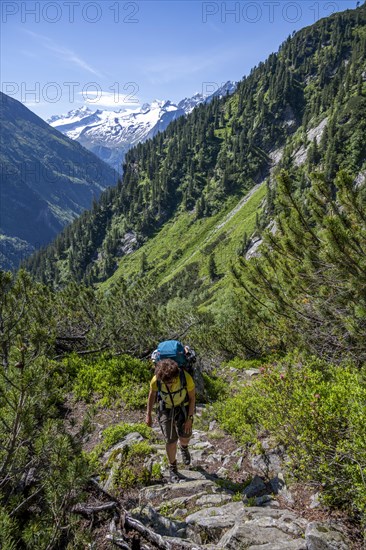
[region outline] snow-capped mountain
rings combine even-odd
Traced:
[[[147,103],[135,109],[127,108],[116,111],[100,110],[93,111],[86,106],[70,111],[65,115],[55,115],[46,121],[52,126],[70,138],[77,141],[121,173],[122,164],[126,153],[132,146],[155,136],[158,132],[166,129],[170,122],[191,112],[197,104],[211,101],[213,97],[221,97],[234,91],[236,87],[236,83],[228,81],[209,96],[205,97],[198,92],[190,98],[185,98],[177,104],[168,101],[154,100],[151,104]]]

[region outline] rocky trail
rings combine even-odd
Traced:
[[[152,485],[140,489],[133,507],[121,513],[116,513],[109,526],[109,532],[105,537],[112,545],[102,547],[139,548],[162,548],[166,550],[193,549],[300,550],[349,550],[356,547],[349,537],[345,525],[325,513],[314,494],[301,495],[302,506],[298,506],[296,493],[288,491],[282,470],[283,458],[281,449],[271,449],[270,441],[262,440],[262,454],[248,454],[218,428],[214,420],[204,427],[205,406],[200,406],[197,411],[197,421],[198,429],[194,429],[190,446],[192,461],[190,466],[183,469],[178,450],[178,468],[183,480],[175,484],[169,483],[167,477]],[[113,491],[113,469],[118,466],[119,454],[127,446],[145,440],[139,433],[130,433],[105,454],[104,461],[108,461],[112,455],[116,457],[102,486],[107,496]],[[158,441],[152,445],[154,452],[144,461],[151,469],[154,464],[160,464],[166,476],[165,448],[158,427],[154,427]],[[126,537],[126,528],[138,537],[131,543],[131,534]]]

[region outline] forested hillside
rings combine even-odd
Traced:
[[[50,247],[33,257],[27,265],[35,275],[45,281],[61,284],[70,278],[94,282],[107,279],[124,260],[125,253],[139,247],[165,223],[181,213],[189,212],[191,223],[214,216],[236,202],[257,183],[265,180],[273,163],[272,154],[286,145],[286,153],[282,163],[285,168],[293,166],[293,153],[303,146],[307,152],[305,174],[320,163],[329,181],[341,166],[356,174],[360,171],[364,156],[364,119],[365,98],[362,92],[365,75],[365,7],[335,15],[297,33],[284,43],[277,54],[273,54],[242,80],[233,96],[214,100],[208,105],[200,105],[188,116],[173,122],[165,132],[131,150],[126,157],[123,182],[116,189],[108,190],[97,204],[64,231]],[[309,139],[309,132],[325,119],[326,130],[321,137]],[[303,187],[308,185],[304,176]],[[270,201],[275,191],[272,187]]]
[[[65,225],[69,223],[85,209],[90,208],[94,199],[98,198],[104,189],[117,183],[118,174],[93,154],[55,130],[18,101],[0,92],[0,131],[1,149],[0,156],[1,168],[0,181],[1,185],[0,208],[0,268],[5,269],[16,269],[22,260],[36,250],[52,241]]]
[[[65,230],[56,241],[25,264],[32,273],[0,274],[0,441],[0,545],[9,550],[17,548],[38,549],[85,548],[86,544],[109,548],[115,536],[122,548],[228,548],[269,546],[268,533],[280,529],[284,548],[313,550],[316,546],[332,550],[361,550],[365,545],[366,509],[366,355],[366,263],[366,5],[326,18],[289,38],[280,49],[242,81],[233,95],[197,108],[187,117],[175,121],[166,131],[127,153],[124,180]],[[189,475],[199,476],[178,486],[164,484],[163,463],[152,431],[138,421],[143,419],[152,367],[147,360],[159,341],[176,337],[197,349],[200,408],[194,420],[195,436],[208,439],[196,442],[196,459]],[[126,532],[132,518],[158,533],[152,544]],[[210,486],[210,495],[197,492]],[[330,524],[333,538],[325,539]],[[315,539],[312,529],[320,521]]]

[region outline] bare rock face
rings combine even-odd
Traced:
[[[319,144],[321,138],[328,121],[328,118],[326,117],[314,128],[310,129],[307,133],[307,138],[309,142],[312,142],[315,138],[317,143]],[[294,156],[294,164],[297,166],[303,165],[306,160],[307,156],[307,147],[306,148],[303,144],[296,152]]]

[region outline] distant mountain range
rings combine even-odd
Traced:
[[[70,222],[84,210],[91,207],[93,200],[99,198],[102,191],[108,187],[116,184],[118,176],[116,172],[96,156],[49,125],[18,101],[4,94],[0,93],[0,227],[0,269],[13,269],[19,264],[20,260],[36,249],[50,242],[59,232],[66,223]]]
[[[190,98],[185,98],[176,104],[169,101],[154,100],[151,104],[147,103],[136,109],[121,109],[117,111],[99,110],[93,111],[86,106],[70,111],[64,115],[56,115],[47,120],[49,124],[70,138],[75,140],[109,164],[120,173],[126,152],[134,145],[153,137],[159,132],[165,130],[170,122],[191,112],[197,104],[208,103],[215,97],[222,97],[235,91],[237,83],[228,81],[212,94],[206,97],[199,93]]]
[[[142,275],[165,306],[167,302],[172,313],[184,303],[203,304],[202,311],[214,311],[221,332],[223,326],[221,312],[240,297],[235,288],[233,269],[242,265],[242,258],[256,255],[264,227],[275,228],[273,215],[283,208],[287,216],[291,210],[288,202],[277,203],[277,173],[283,169],[291,175],[291,193],[307,202],[313,172],[321,172],[331,195],[334,191],[334,180],[339,169],[349,172],[358,185],[365,185],[366,163],[366,61],[366,4],[359,8],[336,14],[300,31],[287,39],[276,53],[272,54],[239,83],[232,95],[198,105],[191,113],[172,122],[164,132],[128,151],[125,159],[123,179],[119,185],[105,193],[91,211],[86,211],[45,250],[29,259],[27,265],[34,275],[56,287],[66,284],[72,279],[90,284],[104,282],[106,289],[123,280],[133,287]],[[246,319],[242,320],[229,337],[232,342],[245,326]],[[337,226],[328,225],[335,242],[339,237]],[[278,220],[287,226],[286,216]],[[289,243],[298,239],[295,231]],[[151,105],[145,114],[151,116]],[[319,217],[323,211],[319,202]],[[354,200],[351,192],[347,200]]]

